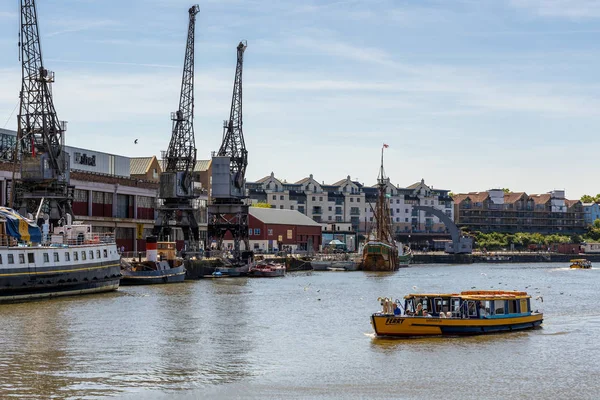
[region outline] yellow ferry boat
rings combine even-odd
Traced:
[[[377,336],[386,337],[434,336],[451,335],[473,335],[512,331],[534,328],[540,326],[543,320],[543,313],[531,311],[531,296],[525,292],[515,291],[504,291],[482,290],[480,291],[464,291],[460,293],[442,294],[437,293],[427,294],[409,294],[404,297],[404,304],[389,298],[379,298],[384,310],[371,315],[371,323]]]
[[[570,268],[575,269],[591,269],[592,267],[592,262],[586,259],[574,259],[570,260],[571,263]]]

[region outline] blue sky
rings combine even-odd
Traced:
[[[242,38],[248,40],[244,73],[244,130],[249,156],[247,180],[256,180],[273,171],[279,178],[294,182],[312,173],[317,180],[332,183],[349,175],[368,185],[375,184],[382,142],[387,144],[385,168],[394,183],[404,187],[424,178],[427,184],[459,193],[501,187],[535,194],[565,188],[568,199],[600,192],[600,185],[594,178],[596,156],[600,149],[600,83],[597,76],[600,69],[600,0],[534,0],[306,1],[213,0],[201,2],[196,28],[196,82],[195,133],[199,159],[206,159],[220,146],[223,119],[228,118],[235,65],[235,47]],[[55,103],[60,119],[69,121],[66,144],[130,156],[159,155],[168,145],[171,129],[170,112],[177,109],[190,0],[38,0],[38,9],[45,66],[56,72]],[[17,56],[18,0],[0,1],[0,127],[14,129],[21,68]]]

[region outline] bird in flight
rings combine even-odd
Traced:
[[[138,143],[138,139],[135,139],[134,142],[134,144],[137,144]]]

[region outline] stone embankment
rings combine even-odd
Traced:
[[[459,264],[482,263],[539,263],[543,262],[548,263],[569,263],[570,260],[576,258],[584,258],[593,262],[600,262],[600,254],[565,254],[541,252],[540,253],[520,252],[496,252],[485,254],[458,254],[428,253],[414,254],[412,264]]]

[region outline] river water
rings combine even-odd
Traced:
[[[180,284],[139,287],[123,287],[113,293],[0,306],[0,398],[105,398],[146,399],[245,398],[327,399],[350,398],[387,399],[417,399],[596,398],[600,392],[600,307],[596,305],[600,292],[600,269],[571,270],[564,264],[417,265],[391,274],[359,272],[301,272],[274,279],[218,279],[187,282]],[[452,292],[474,288],[527,290],[534,298],[531,306],[544,312],[543,329],[476,337],[385,340],[373,338],[369,315],[380,309],[377,296],[400,298],[408,292]]]

